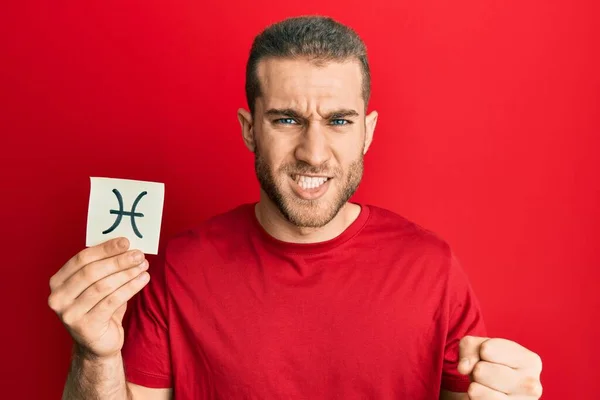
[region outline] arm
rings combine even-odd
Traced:
[[[130,400],[170,400],[173,398],[172,389],[157,389],[149,388],[131,383],[127,381],[128,388],[131,395]]]
[[[440,394],[440,400],[469,400],[469,397],[467,393],[449,392],[451,391],[442,390]]]
[[[448,400],[458,400],[469,399],[468,393],[471,389],[472,378],[459,369],[461,339],[468,335],[484,336],[486,332],[479,303],[467,277],[459,262],[450,250],[449,255],[449,267],[447,284],[448,292],[444,302],[447,312],[448,323],[441,384],[441,399]]]
[[[100,400],[168,399],[170,391],[166,389],[148,389],[130,386],[126,381],[122,349],[124,340],[124,330],[122,323],[128,301],[146,285],[150,279],[147,272],[148,264],[143,253],[135,250],[129,251],[129,242],[125,239],[113,239],[81,251],[71,258],[50,280],[51,293],[48,299],[49,306],[60,318],[75,342],[71,366],[63,392],[62,400],[78,400],[83,399]]]
[[[96,358],[88,357],[76,344],[70,372],[67,379],[62,399],[67,400],[92,399],[121,400],[135,400],[139,399],[150,400],[172,400],[172,389],[152,389],[126,382],[125,377],[122,358],[120,354],[109,358]]]
[[[128,392],[124,372],[122,360],[120,355],[110,358],[94,358],[86,356],[79,346],[75,346],[71,367],[64,390],[62,400],[95,399],[128,400],[132,399]]]

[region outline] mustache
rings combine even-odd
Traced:
[[[341,175],[341,171],[337,168],[330,168],[327,166],[315,166],[304,163],[295,163],[293,164],[286,164],[280,168],[280,172],[292,175],[302,175],[306,174],[319,175],[330,177],[333,177]]]

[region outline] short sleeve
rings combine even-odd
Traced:
[[[457,392],[467,392],[470,382],[470,378],[458,373],[459,343],[464,336],[487,336],[486,329],[482,315],[481,308],[470,283],[459,262],[455,256],[451,253],[448,280],[448,292],[449,322],[445,350],[441,388],[448,391]]]
[[[159,255],[150,264],[148,271],[151,277],[149,283],[135,296],[128,303],[128,308],[126,318],[124,322],[125,336],[125,342],[122,350],[126,379],[132,383],[151,388],[172,388],[171,362],[169,340],[166,282],[166,267],[164,257]]]

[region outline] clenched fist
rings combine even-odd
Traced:
[[[504,339],[467,336],[461,340],[459,347],[460,359],[458,369],[461,374],[471,376],[472,382],[468,391],[469,399],[474,400],[530,400],[539,399],[542,394],[542,387],[540,379],[542,368],[541,358],[536,354],[515,342]]]
[[[102,358],[112,356],[120,352],[124,342],[124,335],[122,321],[126,308],[126,303],[148,283],[150,275],[146,272],[148,264],[143,253],[136,250],[129,250],[129,241],[124,238],[117,238],[83,250],[68,261],[50,280],[51,293],[48,299],[49,307],[55,311],[75,341],[89,356]]]

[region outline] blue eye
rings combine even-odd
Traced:
[[[333,125],[345,125],[351,122],[345,119],[334,119],[331,121]]]
[[[282,124],[293,124],[297,122],[292,118],[282,118],[274,121],[275,123]]]

